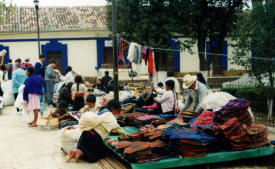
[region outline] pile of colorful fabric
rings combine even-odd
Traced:
[[[186,111],[182,113],[181,116],[184,120],[186,122],[190,121],[190,120],[195,118],[199,116],[200,114],[196,112],[190,111]]]
[[[223,106],[221,110],[216,112],[215,113],[214,123],[222,124],[229,120],[229,119],[234,117],[238,118],[241,124],[245,124],[250,127],[253,123],[253,119],[249,112],[248,113],[248,108],[250,104],[246,99],[235,99],[230,101],[224,106]]]
[[[124,113],[129,113],[133,112],[133,110],[136,105],[135,103],[129,103],[122,105],[122,107],[121,112]]]
[[[164,142],[160,140],[161,137],[163,133],[163,131],[155,129],[153,125],[148,125],[142,128],[141,128],[139,132],[135,132],[131,134],[124,136],[120,136],[118,140],[114,141],[109,141],[108,144],[112,147],[118,152],[122,154],[125,159],[131,162],[138,163],[151,162],[166,158],[172,157],[174,155],[173,154],[168,148]]]
[[[208,149],[214,146],[210,146],[217,143],[218,141],[216,138],[209,135],[205,133],[203,133],[198,130],[194,128],[193,129],[181,128],[172,129],[174,128],[168,128],[168,129],[164,131],[163,136],[164,141],[169,145],[170,150],[174,152],[179,155],[183,156],[185,158],[190,158],[197,157],[205,155],[209,152],[213,152],[213,150]]]
[[[218,112],[217,111],[214,120],[215,124],[213,125],[213,129],[215,137],[219,138],[229,150],[242,150],[259,147],[270,144],[268,137],[267,139],[268,133],[266,128],[262,125],[253,125],[253,122],[251,116],[247,110],[248,106],[249,106],[249,102],[244,99],[236,99],[232,100],[226,105]]]
[[[117,120],[121,127],[122,126],[136,126],[134,122],[133,122],[135,119],[137,117],[147,115],[144,113],[134,111],[133,113],[128,113],[122,114],[117,117]]]
[[[200,115],[191,125],[191,127],[195,127],[204,128],[211,127],[213,124],[213,120],[215,116],[215,114],[213,112],[209,111],[203,111]]]
[[[136,141],[140,140],[147,141],[152,141],[158,139],[160,139],[164,131],[156,129],[153,125],[145,125],[145,126],[141,128],[138,132],[134,132],[134,133],[119,137],[118,140],[122,141],[126,140],[131,141]]]

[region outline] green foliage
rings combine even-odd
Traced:
[[[4,2],[6,1],[2,1],[1,3],[0,1],[0,24],[3,24],[9,15],[13,13],[11,12],[14,12],[14,10],[11,4],[8,5]]]
[[[191,47],[197,42],[198,46],[198,52],[205,52],[205,44],[207,37],[218,40],[218,46],[221,50],[226,36],[234,27],[234,23],[236,20],[238,12],[240,12],[246,4],[247,0],[217,0],[211,1],[203,0],[199,1],[187,0],[148,0],[149,5],[143,5],[143,0],[116,0],[117,12],[117,27],[119,35],[131,41],[134,41],[142,45],[147,45],[160,48],[172,48],[168,42],[168,41],[172,39],[174,35],[182,35],[190,39],[185,39],[181,46],[183,50],[188,49],[189,52],[192,53]],[[204,53],[200,53],[200,66],[201,70],[208,70]],[[107,22],[110,31],[112,26],[111,13],[111,6],[107,6]]]
[[[235,48],[234,54],[233,63],[240,65],[247,69],[251,75],[255,75],[260,84],[264,85],[265,84],[269,84],[264,87],[274,88],[275,54],[274,46],[275,46],[275,9],[275,3],[266,3],[265,5],[259,4],[255,6],[252,11],[248,11],[238,19],[238,28],[232,32],[232,40],[236,43],[231,45]],[[251,53],[256,59],[251,58]],[[263,83],[268,79],[269,83]]]
[[[244,98],[250,101],[262,102],[262,103],[266,102],[267,96],[266,90],[263,88],[221,88],[221,91],[229,93],[234,96],[238,98]],[[273,94],[275,94],[275,90],[273,90]]]
[[[136,42],[142,45],[148,45],[154,47],[166,48],[171,47],[168,41],[172,39],[174,35],[172,35],[174,27],[173,22],[174,24],[174,17],[170,14],[170,10],[169,6],[165,5],[165,0],[150,0],[150,6],[143,6],[142,0],[120,0],[116,1],[117,9],[117,30],[119,35],[130,41]],[[107,12],[107,22],[110,31],[112,26],[111,13],[111,6],[109,6]]]
[[[262,88],[221,88],[221,91],[226,92],[238,98],[244,98],[248,100],[251,104],[251,106],[253,109],[253,111],[266,112],[267,112],[266,101],[268,96],[267,95],[266,89]],[[275,90],[272,91],[273,95],[275,95]]]

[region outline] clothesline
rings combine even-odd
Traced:
[[[151,50],[155,50],[170,51],[181,52],[181,50],[174,49],[164,48],[157,48],[146,46],[139,45],[142,47],[147,47],[153,49]],[[207,54],[221,56],[225,56],[236,57],[235,55],[221,54],[206,52],[193,52],[191,53],[202,54]],[[252,59],[266,60],[275,61],[275,59],[265,58],[256,57],[252,57]],[[124,41],[129,44],[133,42],[130,42],[126,40],[123,38]]]

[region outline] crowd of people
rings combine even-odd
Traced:
[[[68,163],[73,157],[77,163],[79,158],[83,158],[90,162],[94,162],[101,158],[105,157],[106,152],[103,140],[114,130],[121,134],[126,134],[124,130],[119,125],[114,115],[119,114],[121,107],[121,102],[114,100],[109,100],[105,106],[98,108],[96,106],[96,98],[94,94],[84,95],[89,91],[81,76],[75,74],[69,65],[66,69],[64,77],[56,69],[56,62],[52,61],[46,66],[44,63],[45,58],[42,54],[33,66],[27,58],[24,63],[21,63],[21,59],[17,59],[13,65],[11,59],[8,64],[1,66],[0,75],[0,80],[1,86],[7,81],[11,80],[13,96],[16,101],[20,100],[24,102],[26,111],[33,112],[34,116],[33,121],[27,124],[31,127],[37,127],[38,113],[42,108],[42,102],[46,102],[50,106],[55,106],[58,108],[53,112],[49,114],[53,117],[57,117],[59,121],[69,118],[68,108],[71,106],[73,111],[79,111],[83,113],[79,122],[79,126],[82,133],[78,142],[77,148],[68,152],[67,161]],[[192,76],[187,74],[183,79],[183,89],[188,89],[189,91],[185,106],[180,110],[178,106],[178,95],[181,95],[180,83],[170,72],[165,83],[159,82],[156,89],[152,88],[151,94],[143,95],[136,100],[136,104],[143,108],[148,108],[151,114],[161,113],[166,114],[180,114],[193,105],[193,110],[199,113],[202,111],[200,104],[204,97],[209,93],[209,89],[202,75]],[[113,90],[113,79],[109,76],[109,72],[105,72],[105,75],[94,84],[92,88],[108,93]],[[54,94],[58,89],[58,97],[57,102],[54,102]],[[18,106],[16,108],[18,113],[22,111],[22,107]],[[61,87],[56,86],[61,82]],[[6,91],[0,91],[2,95]]]
[[[25,63],[22,63],[21,59],[16,59],[14,63],[9,58],[9,63],[5,65],[1,65],[0,74],[0,97],[5,95],[15,101],[14,105],[15,105],[17,114],[21,115],[25,111],[29,112],[34,111],[34,118],[32,122],[28,123],[30,127],[36,127],[37,120],[39,111],[43,111],[42,108],[42,104],[46,104],[49,106],[59,107],[57,106],[61,103],[64,108],[64,104],[68,105],[73,107],[73,110],[79,110],[84,107],[84,95],[87,91],[86,87],[83,83],[82,77],[75,74],[69,65],[66,69],[64,77],[60,73],[56,68],[56,61],[51,61],[47,66],[44,64],[45,58],[43,55],[40,55],[38,60],[34,64],[30,63],[30,59],[25,59]],[[61,84],[60,91],[58,91],[59,95],[58,101],[54,103],[54,94],[57,89],[57,84]],[[8,93],[7,90],[3,90],[6,85],[11,89],[13,96]],[[3,101],[5,105],[5,96]]]

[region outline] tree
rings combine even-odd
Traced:
[[[210,49],[211,53],[220,54],[222,53],[222,48],[225,43],[225,39],[228,35],[228,33],[234,29],[236,20],[239,14],[247,3],[247,0],[212,0],[214,1],[204,0],[197,1],[189,0],[179,0],[174,3],[174,13],[175,17],[178,13],[177,21],[179,24],[178,30],[177,28],[177,33],[185,35],[186,37],[190,37],[197,42],[197,45],[200,62],[200,70],[205,71],[209,69],[210,62],[213,62],[214,69],[214,73],[219,73],[221,69],[221,55],[211,55],[209,62],[206,61],[205,52],[205,46],[207,38],[211,39],[210,40]],[[214,45],[213,41],[217,42],[215,46]]]
[[[236,42],[233,46],[235,50],[234,54],[235,54],[233,62],[237,64],[242,66],[248,70],[250,75],[256,77],[260,87],[265,89],[267,94],[268,115],[268,119],[272,119],[273,102],[274,98],[275,68],[275,52],[274,48],[275,44],[275,12],[275,3],[269,3],[269,1],[266,1],[265,6],[262,1],[258,1],[253,3],[253,10],[248,12],[239,19],[238,23],[238,27],[232,34],[232,39]],[[248,57],[252,54],[252,57]]]
[[[182,43],[183,49],[189,49],[197,42],[198,51],[200,62],[200,71],[207,71],[209,67],[209,63],[206,61],[205,52],[206,43],[207,37],[212,41],[216,40],[217,44],[215,48],[212,44],[211,47],[211,52],[221,54],[225,39],[229,33],[234,27],[234,23],[236,20],[238,12],[241,11],[247,0],[202,0],[198,1],[190,0],[147,0],[149,5],[145,6],[142,5],[144,0],[117,0],[118,16],[118,32],[121,36],[133,41],[135,41],[143,45],[149,45],[155,47],[170,48],[169,40],[173,39],[173,35],[179,34],[190,38]],[[211,61],[216,61],[214,65],[215,70],[219,70],[221,63],[221,56],[213,55]],[[107,22],[110,29],[111,27],[110,9],[109,12]],[[168,52],[161,52],[156,54],[167,56]],[[167,63],[164,59],[161,63]],[[166,58],[157,56],[156,58]]]
[[[173,39],[174,19],[170,13],[170,9],[168,4],[165,3],[168,1],[162,0],[149,0],[150,5],[144,5],[143,0],[120,0],[116,1],[117,7],[117,30],[119,35],[127,40],[132,42],[136,42],[141,45],[146,45],[157,48],[171,48],[169,41]],[[155,51],[157,70],[167,70],[167,58],[170,52],[160,51]],[[107,23],[110,31],[112,26],[111,17],[111,6],[107,6]]]
[[[14,10],[12,6],[12,4],[7,5],[5,2],[0,2],[0,24],[3,24],[8,16],[11,15]]]

